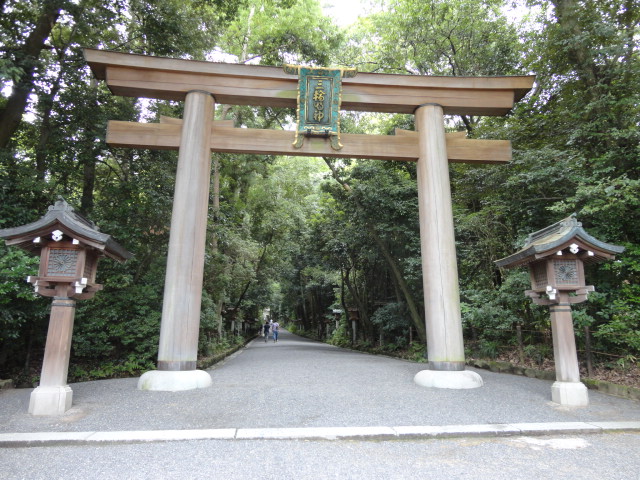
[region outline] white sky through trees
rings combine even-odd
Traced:
[[[359,16],[364,16],[372,10],[372,7],[369,0],[325,0],[323,3],[323,10],[325,14],[335,19],[336,23],[341,26],[344,27],[351,25],[357,20]]]

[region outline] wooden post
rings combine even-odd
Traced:
[[[76,304],[76,300],[64,297],[54,297],[50,315],[50,319],[40,380],[40,386],[58,386],[67,384],[68,369],[73,328]]]
[[[203,276],[210,179],[211,172],[210,137],[214,108],[214,99],[208,92],[190,91],[186,96],[183,123],[180,144],[170,233],[158,356],[158,372],[187,372],[196,370]],[[209,386],[211,381],[206,371],[194,376],[160,375],[156,372],[148,372],[139,380],[139,388],[151,390],[184,390]]]
[[[585,351],[587,371],[587,376],[592,379],[594,375],[593,368],[593,364],[591,344],[591,339],[590,328],[587,324],[584,328],[585,338]]]
[[[518,352],[520,364],[524,364],[525,361],[524,356],[524,350],[522,334],[522,327],[520,323],[516,323],[516,333],[518,345]]]
[[[171,223],[159,348],[158,365],[159,370],[194,370],[196,366],[204,261],[210,177],[210,135],[213,116],[214,99],[208,92],[192,91],[186,96]]]
[[[57,415],[65,413],[71,407],[73,392],[67,384],[67,379],[76,303],[75,299],[64,297],[54,297],[51,310],[42,369],[39,386],[33,391],[30,398],[29,413],[36,415]]]
[[[465,361],[459,298],[459,293],[449,172],[444,125],[443,110],[440,105],[427,104],[418,107],[415,112],[416,123],[419,139],[419,153],[417,171],[419,215],[428,360],[429,370],[417,373],[415,380],[419,385],[447,388],[474,388],[482,385],[482,380],[475,372],[465,371]],[[466,374],[454,379],[455,375],[433,375],[428,371],[445,372],[460,372]]]
[[[464,350],[463,346],[457,269],[450,184],[442,108],[438,105],[426,105],[418,108],[416,112],[416,121],[419,132],[419,156],[417,167],[418,195],[425,312],[428,347],[429,368],[436,370],[464,370]]]
[[[580,382],[579,366],[574,332],[569,293],[564,291],[559,293],[559,302],[550,306],[553,344],[556,375],[556,381],[552,386],[552,401],[563,405],[578,406],[588,406],[588,394],[586,386]]]
[[[556,376],[556,380],[566,382],[579,382],[580,380],[576,345],[571,310],[568,293],[560,292],[560,303],[550,305],[552,334],[554,353]]]

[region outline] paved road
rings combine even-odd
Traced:
[[[135,389],[136,379],[111,380],[73,384],[74,407],[62,417],[33,417],[26,413],[30,390],[12,390],[0,392],[0,434],[47,432],[101,432],[170,430],[174,431],[244,429],[291,429],[342,427],[458,426],[462,431],[470,425],[562,422],[565,426],[582,422],[640,422],[640,403],[590,392],[590,407],[574,409],[559,407],[550,402],[550,381],[479,371],[486,384],[480,389],[458,391],[425,389],[414,384],[412,378],[425,365],[348,351],[297,337],[283,331],[279,343],[256,341],[210,371],[214,384],[213,388],[180,392],[142,392]],[[311,436],[297,440],[199,440],[147,443],[85,443],[18,448],[0,448],[0,478],[131,478],[416,478],[536,478],[573,478],[624,479],[637,478],[640,467],[640,433],[589,434],[564,432],[557,436],[521,435],[493,438],[473,436],[474,427],[469,427],[470,435],[459,438],[434,438],[318,440]]]
[[[582,436],[484,438],[405,441],[199,441],[138,444],[0,449],[0,478],[33,480],[76,479],[126,480],[133,479],[163,480],[172,479],[273,479],[284,480],[317,479],[339,479],[343,480],[382,479],[565,480],[637,480],[640,469],[640,434],[607,434]]]

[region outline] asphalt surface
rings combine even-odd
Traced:
[[[589,392],[590,406],[578,408],[561,407],[550,401],[552,382],[479,370],[485,386],[469,390],[426,389],[413,384],[413,376],[426,365],[340,349],[282,332],[279,343],[256,341],[209,370],[214,384],[211,388],[178,392],[137,391],[135,378],[71,384],[74,394],[72,409],[59,417],[38,417],[27,414],[30,388],[0,391],[0,478],[272,478],[413,478],[418,474],[427,478],[640,478],[640,402]]]

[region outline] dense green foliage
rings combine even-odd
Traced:
[[[113,149],[104,143],[107,120],[156,121],[160,115],[181,116],[181,103],[118,98],[92,79],[82,55],[82,46],[145,54],[278,65],[285,63],[356,66],[362,71],[452,76],[537,74],[535,87],[507,117],[448,117],[447,129],[464,130],[473,138],[511,139],[514,147],[514,161],[504,166],[451,165],[451,176],[465,335],[470,353],[492,356],[517,347],[535,362],[550,356],[549,312],[524,298],[528,275],[521,271],[499,271],[493,262],[518,248],[526,235],[575,212],[591,235],[628,248],[618,261],[591,269],[587,275],[598,291],[574,315],[580,348],[588,326],[594,349],[604,361],[628,365],[640,355],[640,141],[640,60],[638,56],[640,5],[626,0],[532,0],[516,2],[528,16],[515,21],[505,13],[514,2],[498,0],[386,0],[348,29],[336,26],[315,0],[137,0],[133,1],[3,0],[0,25],[0,229],[35,221],[60,194],[136,255],[123,266],[103,259],[97,275],[106,288],[91,301],[78,303],[70,375],[82,379],[134,374],[152,367],[156,358],[176,159],[174,152]],[[215,154],[199,350],[204,357],[237,343],[235,335],[249,333],[265,308],[297,328],[346,346],[354,340],[349,315],[358,315],[357,343],[395,350],[424,345],[424,317],[414,164],[392,162],[268,157]],[[20,251],[0,245],[0,377],[22,375],[29,383],[40,362],[48,317],[49,300],[37,297],[23,279],[34,272],[37,262]],[[282,128],[294,122],[294,111],[219,105],[216,118],[232,119],[237,127]],[[345,112],[342,119],[343,132],[392,134],[395,128],[414,129],[412,115],[368,115]]]

